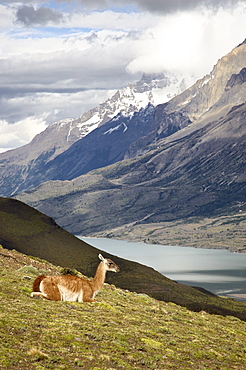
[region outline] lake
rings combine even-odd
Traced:
[[[216,294],[235,298],[241,301],[246,301],[246,254],[232,253],[226,250],[202,249],[187,247],[156,245],[124,241],[120,240],[97,238],[86,238],[82,236],[76,236],[91,245],[114,255],[152,267],[170,279],[192,286],[200,286]]]

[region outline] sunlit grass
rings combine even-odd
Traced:
[[[0,294],[1,309],[0,314],[0,369],[36,370],[53,369],[161,369],[242,369],[246,367],[246,323],[234,317],[224,317],[203,312],[196,313],[178,305],[158,301],[145,295],[134,293],[106,284],[97,297],[97,303],[86,303],[58,302],[30,299],[32,281],[35,277],[35,269],[45,270],[56,275],[61,269],[32,259],[25,259],[25,264],[36,268],[20,269],[23,265],[23,256],[13,251],[8,253],[8,257],[1,253]]]

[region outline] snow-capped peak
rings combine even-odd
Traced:
[[[171,74],[166,74],[163,73],[159,74],[143,74],[142,78],[134,84],[130,84],[126,87],[118,91],[111,97],[97,107],[88,111],[77,119],[73,121],[72,125],[78,127],[80,134],[80,138],[85,136],[99,126],[105,123],[120,113],[124,115],[130,115],[139,110],[146,107],[150,103],[155,106],[155,105],[167,102],[175,96],[179,94],[195,82],[195,77],[187,76],[179,76]]]
[[[143,74],[142,78],[134,84],[130,84],[126,87],[115,92],[112,97],[101,103],[96,107],[86,112],[76,119],[69,118],[54,122],[52,125],[48,126],[46,130],[35,139],[41,142],[45,140],[47,152],[49,144],[53,152],[52,158],[64,151],[75,142],[87,135],[98,127],[115,118],[117,120],[118,115],[128,116],[130,117],[140,110],[145,108],[150,104],[152,107],[168,101],[175,96],[179,94],[194,83],[195,78],[173,75],[169,73],[161,74]],[[40,150],[42,150],[43,144],[41,144]]]

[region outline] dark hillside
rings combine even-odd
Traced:
[[[73,268],[88,276],[93,276],[98,262],[98,253],[101,252],[106,257],[112,258],[119,266],[121,270],[118,274],[108,273],[107,281],[114,284],[119,287],[140,293],[145,293],[157,299],[178,304],[195,311],[199,311],[203,310],[212,313],[236,316],[246,321],[246,306],[244,303],[209,295],[188,286],[179,284],[165,277],[153,269],[143,265],[116,257],[100,251],[78,239],[57,225],[54,220],[19,201],[12,199],[4,198],[0,198],[0,242],[5,248],[14,249],[25,254],[45,259],[60,266],[65,267]]]

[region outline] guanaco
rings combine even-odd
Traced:
[[[91,281],[74,275],[69,275],[51,276],[41,275],[36,278],[33,284],[33,292],[31,293],[31,297],[41,297],[50,300],[58,301],[91,302],[95,301],[95,297],[103,285],[105,280],[106,275],[106,271],[119,272],[119,268],[112,260],[105,258],[100,254],[98,256],[101,261],[98,266],[94,277]]]

